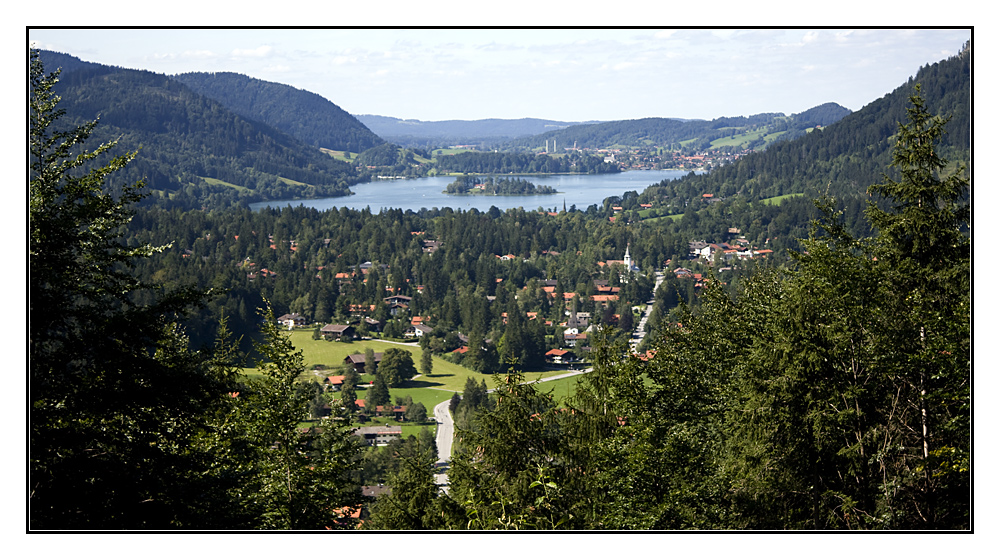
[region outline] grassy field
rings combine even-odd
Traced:
[[[223,186],[236,189],[241,191],[245,191],[250,190],[245,187],[220,180],[208,177],[202,177],[198,176],[210,185],[215,186]]]
[[[334,158],[342,161],[351,162],[360,154],[355,153],[353,154],[348,151],[344,151],[332,150],[324,148],[320,148],[321,151]]]
[[[453,155],[466,152],[475,151],[470,149],[464,148],[442,148],[433,150],[432,155],[433,156]]]
[[[794,193],[763,199],[761,199],[760,202],[771,205],[776,205],[780,204],[782,200],[793,197],[803,196],[803,193]]]
[[[726,146],[741,146],[759,138],[763,139],[766,143],[770,143],[786,133],[788,131],[783,131],[772,133],[762,135],[763,131],[766,131],[766,127],[758,127],[756,129],[733,136],[728,136],[711,141],[711,148],[715,149]]]
[[[646,218],[642,221],[647,222],[653,222],[665,220],[675,221],[683,217],[683,213],[679,214],[675,214],[669,215],[650,218]]]
[[[313,380],[320,382],[328,375],[334,374],[331,370],[340,366],[349,354],[364,354],[366,346],[376,352],[382,352],[391,347],[401,348],[411,353],[414,363],[418,369],[423,351],[415,344],[402,344],[378,340],[366,340],[347,343],[312,340],[312,328],[291,330],[290,339],[295,348],[302,351],[307,370],[299,379],[304,381]],[[488,388],[495,388],[492,376],[479,373],[450,362],[439,356],[433,356],[432,375],[421,375],[407,382],[403,386],[389,389],[392,401],[409,395],[413,401],[423,403],[429,415],[433,415],[434,406],[451,398],[452,393],[463,391],[467,378],[485,381]],[[525,372],[525,380],[557,376],[564,371],[551,370],[540,372]],[[568,380],[558,380],[541,385],[545,390],[564,383]],[[245,368],[244,374],[251,377],[260,375],[256,368]],[[364,399],[365,389],[358,388],[358,398]],[[371,377],[362,375],[362,384],[371,381]],[[324,367],[319,370],[314,369],[317,364]]]

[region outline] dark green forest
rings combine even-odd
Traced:
[[[895,91],[846,116],[832,105],[790,117],[771,115],[710,121],[718,128],[752,125],[822,126],[715,169],[562,212],[518,210],[317,210],[301,207],[250,211],[250,200],[343,195],[364,173],[315,149],[326,140],[304,140],[306,124],[283,121],[273,85],[232,74],[261,95],[219,102],[161,74],[91,65],[64,55],[29,53],[29,530],[347,529],[350,509],[363,502],[371,511],[364,528],[383,530],[461,529],[971,530],[971,44],[958,55],[923,68]],[[310,323],[379,324],[379,336],[397,339],[417,315],[432,329],[420,344],[442,356],[465,344],[469,352],[449,359],[498,378],[495,393],[473,382],[451,406],[457,429],[448,494],[434,486],[436,452],[430,434],[363,451],[344,423],[333,418],[302,432],[313,393],[293,380],[307,367],[273,319],[298,312]],[[592,365],[566,400],[524,384],[522,372],[543,368],[546,351],[562,347],[568,314],[586,313],[595,327],[580,354]],[[499,152],[441,156],[436,165],[476,176],[512,172],[611,172],[599,158]],[[427,153],[375,141],[354,164],[408,168]],[[637,306],[654,301],[639,353],[627,350]],[[362,483],[387,479],[393,494],[373,500],[360,495]],[[629,142],[652,135],[641,121],[630,121]],[[410,298],[405,312],[396,315],[386,300],[389,295]],[[696,258],[693,249],[717,245],[713,258]],[[240,369],[253,364],[265,375],[249,381]],[[628,249],[637,270],[621,264]],[[666,276],[654,294],[654,273]],[[227,106],[242,103],[251,116]]]
[[[317,148],[360,152],[385,143],[383,139],[374,134],[355,118],[339,107],[319,95],[281,84],[269,82],[230,72],[217,72],[211,73],[197,72],[176,75],[172,78],[185,84],[194,91],[219,102],[243,117],[262,122]]]
[[[437,158],[437,168],[440,173],[452,172],[457,173],[579,173],[584,174],[617,173],[620,169],[615,165],[606,163],[598,156],[572,152],[562,158],[546,154],[507,152],[466,152],[453,155],[441,156]]]
[[[93,130],[92,141],[101,143],[117,139],[139,151],[134,163],[121,171],[126,181],[142,180],[151,193],[144,203],[183,208],[222,207],[257,201],[299,196],[342,196],[348,194],[348,186],[361,181],[355,169],[262,122],[241,117],[216,101],[198,94],[179,81],[152,72],[81,63],[70,65],[71,71],[64,72],[55,88],[65,100],[62,107],[68,121],[77,125],[99,118],[101,125]],[[64,55],[52,57],[63,62]]]
[[[515,195],[553,194],[557,192],[553,187],[535,184],[522,178],[497,177],[491,176],[486,178],[469,175],[464,175],[459,177],[447,186],[445,191],[451,194]]]

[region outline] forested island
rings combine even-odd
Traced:
[[[464,175],[447,185],[445,192],[448,194],[461,195],[506,196],[522,196],[556,194],[557,192],[553,187],[544,185],[537,185],[519,177],[504,177],[498,178],[491,176],[483,178],[471,175]]]
[[[287,208],[251,211],[244,202],[312,188],[340,192],[379,165],[418,170],[432,153],[375,142],[360,130],[299,140],[155,74],[67,64],[66,85],[31,50],[29,60],[29,531],[355,530],[805,530],[970,531],[972,527],[971,262],[971,42],[958,55],[926,67],[890,94],[825,127],[712,170],[562,211],[436,208],[422,211]],[[472,169],[453,183],[466,190],[526,191],[551,188]],[[428,415],[446,400],[457,432],[445,466]],[[315,154],[312,142],[375,143],[357,163]],[[264,107],[235,95],[249,115],[265,116],[280,96],[266,95]],[[574,155],[525,159],[526,166],[570,164]],[[211,123],[212,131],[185,121],[183,107]],[[141,92],[163,99],[142,111]],[[434,479],[447,466],[447,489]],[[119,98],[114,112],[97,102]],[[503,154],[482,159],[505,165]]]

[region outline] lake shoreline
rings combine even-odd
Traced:
[[[549,193],[536,193],[514,194],[497,194],[481,192],[482,193],[449,193],[446,191],[442,191],[443,194],[454,197],[474,196],[497,197],[522,197],[543,196],[547,196],[561,194],[566,194],[561,191],[557,191]]]
[[[482,195],[473,193],[469,196],[446,193],[446,187],[455,177],[445,175],[401,180],[397,179],[373,181],[351,185],[349,195],[334,197],[285,199],[250,203],[249,208],[254,212],[268,207],[278,209],[287,206],[307,206],[321,211],[345,207],[357,210],[368,210],[376,213],[383,209],[396,209],[418,211],[422,209],[447,208],[454,210],[470,210],[474,208],[484,212],[495,206],[501,210],[524,208],[526,203],[530,205],[530,209],[574,206],[583,210],[592,205],[601,205],[607,197],[621,196],[630,191],[642,192],[649,186],[686,176],[691,170],[631,170],[612,174],[505,174],[500,177],[546,177],[547,186],[557,189],[556,193],[513,195]]]

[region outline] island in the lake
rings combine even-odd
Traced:
[[[447,186],[444,192],[451,195],[518,196],[555,194],[558,192],[553,187],[544,185],[536,185],[524,179],[515,177],[478,177],[474,175],[463,175]]]

